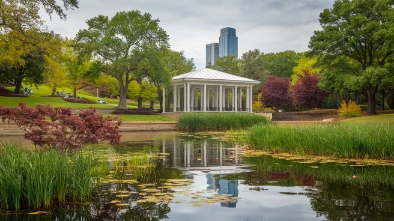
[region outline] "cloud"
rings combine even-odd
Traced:
[[[67,11],[68,18],[65,22],[55,17],[50,22],[47,17],[49,29],[66,37],[74,37],[80,29],[87,28],[86,20],[99,15],[113,16],[120,11],[138,10],[143,13],[147,12],[151,14],[153,19],[160,19],[160,26],[166,31],[170,38],[171,49],[178,51],[184,51],[187,58],[194,58],[197,68],[203,68],[205,64],[205,45],[214,42],[218,42],[221,28],[232,27],[236,29],[239,40],[239,57],[247,51],[257,49],[265,53],[292,50],[299,52],[308,50],[308,42],[314,31],[320,28],[319,21],[319,14],[326,8],[331,8],[335,0],[280,0],[189,0],[184,1],[174,0],[135,0],[131,1],[117,0],[109,1],[93,0],[80,1],[79,9]]]

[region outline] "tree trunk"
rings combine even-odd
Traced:
[[[77,87],[74,87],[73,90],[73,96],[76,97],[77,91]]]
[[[142,109],[142,105],[143,101],[142,97],[138,97],[137,101],[138,103],[138,109],[141,110]]]
[[[51,92],[51,96],[55,96],[56,91],[56,87],[53,87]]]
[[[384,105],[385,101],[385,96],[386,92],[383,88],[381,91],[381,111],[385,111],[385,103]]]
[[[368,88],[367,91],[368,106],[367,109],[368,114],[372,115],[376,115],[377,114],[376,109],[376,87],[371,87],[373,88]]]
[[[390,109],[394,109],[394,89],[390,89],[392,90],[390,91],[389,92],[388,104]]]
[[[122,110],[128,109],[127,106],[127,102],[126,102],[128,86],[127,84],[125,85],[124,86],[122,80],[120,80],[118,79],[119,84],[120,88],[119,103],[117,107],[117,109],[124,109]]]
[[[162,100],[163,95],[161,87],[156,87],[158,88],[157,90],[158,94],[158,98],[160,106],[160,111],[163,112],[163,98]],[[151,106],[151,110],[153,107],[154,106]]]
[[[151,99],[150,104],[150,110],[154,110],[154,99]]]
[[[22,82],[22,78],[17,78],[16,80],[15,78],[14,84],[15,88],[14,90],[14,94],[20,94],[21,92],[22,84],[21,86]]]

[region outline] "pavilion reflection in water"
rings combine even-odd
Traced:
[[[218,194],[230,194],[234,197],[238,197],[238,188],[239,180],[232,176],[230,180],[227,175],[244,172],[249,172],[248,166],[242,164],[242,160],[243,148],[236,144],[231,144],[214,139],[208,140],[191,140],[174,139],[170,140],[163,140],[162,151],[164,153],[170,154],[171,157],[165,159],[168,161],[163,163],[170,167],[179,169],[190,175],[197,174],[201,175],[205,174],[207,179],[208,189],[216,190]],[[227,202],[222,202],[220,206],[227,207],[236,207],[236,201],[230,200]]]

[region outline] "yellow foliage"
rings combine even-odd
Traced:
[[[359,105],[357,105],[357,103],[353,101],[349,101],[347,104],[345,101],[342,101],[340,109],[338,111],[340,117],[350,118],[351,117],[357,117],[361,116],[361,109]]]

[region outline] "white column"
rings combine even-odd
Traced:
[[[187,93],[187,85],[189,84],[185,83],[184,84],[184,112],[187,112],[187,96],[188,98]]]
[[[181,101],[181,87],[177,86],[177,106],[176,107],[180,109]]]
[[[202,102],[203,106],[202,104],[203,110],[203,112],[206,112],[207,102],[207,86],[208,85],[204,84],[203,91],[203,104]]]
[[[177,98],[178,100],[177,95],[177,87],[175,84],[173,87],[173,112],[176,112],[177,106]]]
[[[233,96],[234,98],[234,103],[233,107],[235,108],[235,112],[238,112],[238,102],[237,104],[238,98],[238,88],[239,87],[235,86],[235,91],[234,89],[235,92]]]
[[[242,111],[242,88],[239,88],[239,107]]]
[[[220,85],[219,90],[219,112],[222,112],[223,100],[223,90],[222,85]]]
[[[204,142],[204,148],[203,152],[204,160],[203,158],[204,162],[204,167],[206,167],[207,163],[207,150],[206,152],[207,144],[205,139]]]
[[[167,112],[165,110],[165,88],[163,85],[163,96],[162,100],[163,106],[162,104],[163,108],[162,113],[163,113]]]
[[[173,166],[176,167],[177,165],[177,158],[178,160],[177,155],[177,150],[176,139],[174,136],[173,141]]]
[[[253,112],[252,108],[253,100],[252,92],[253,93],[252,89],[252,85],[249,90],[250,96],[249,94],[250,99],[249,97],[250,100],[249,105],[249,110],[251,114]]]
[[[192,107],[195,107],[195,95],[196,91],[195,88],[192,88],[191,91],[191,103]]]
[[[246,108],[248,109],[250,105],[250,97],[249,99],[250,95],[250,92],[249,94],[250,87],[247,87],[246,90]]]
[[[187,112],[190,112],[190,83],[187,83],[187,103],[186,108],[187,106]]]

